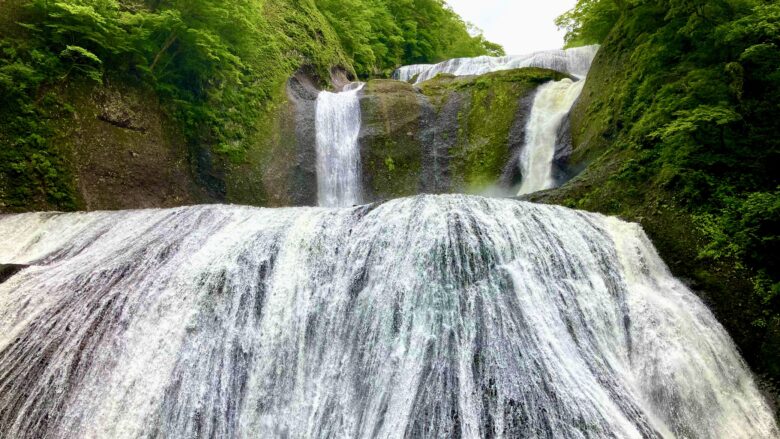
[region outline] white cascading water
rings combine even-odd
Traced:
[[[0,217],[0,262],[31,265],[0,285],[0,436],[11,438],[181,438],[204,437],[376,438],[525,437],[554,438],[777,438],[777,426],[732,341],[701,301],[669,273],[639,226],[600,215],[518,201],[451,195],[414,197],[349,209],[293,208],[275,210],[233,206],[201,206],[162,210],[58,214],[36,213]]]
[[[318,199],[320,207],[348,207],[362,203],[360,154],[358,140],[361,124],[359,93],[363,86],[363,83],[351,83],[340,94],[323,91],[318,94],[316,105],[316,132]]]
[[[552,164],[557,145],[559,129],[582,91],[585,80],[581,80],[574,82],[569,79],[564,79],[560,81],[550,82],[540,86],[535,97],[528,122],[526,126],[526,139],[525,144],[521,152],[520,161],[522,180],[518,195],[526,194],[554,187],[555,183],[552,173]]]
[[[405,66],[398,69],[394,73],[394,79],[407,82],[415,78],[415,83],[420,83],[433,78],[440,73],[452,74],[457,76],[478,75],[496,71],[507,70],[528,67],[534,67],[545,68],[567,73],[580,78],[586,76],[595,55],[598,50],[599,45],[593,45],[561,50],[554,50],[542,51],[524,55],[518,55],[499,57],[492,57],[484,56],[472,58],[462,58],[452,59],[435,65],[425,64]]]

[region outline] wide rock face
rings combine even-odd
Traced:
[[[68,84],[59,91],[60,98],[74,107],[74,113],[57,128],[55,141],[69,168],[62,172],[72,175],[78,210],[107,210],[164,207],[220,202],[272,207],[291,206],[312,206],[317,204],[316,108],[318,92],[324,87],[340,88],[351,79],[347,70],[333,66],[327,79],[313,66],[302,66],[281,88],[258,122],[258,130],[239,160],[215,153],[208,144],[187,143],[175,120],[169,117],[154,90],[139,84],[127,84],[118,79],[107,81],[107,85]],[[368,80],[360,96],[362,123],[359,137],[364,201],[368,202],[425,193],[506,193],[521,180],[518,161],[536,88],[543,83],[565,77],[551,70],[525,68],[469,77],[441,75],[418,86],[394,80]],[[58,210],[56,206],[28,206],[38,210]]]
[[[73,117],[62,122],[54,139],[69,166],[69,171],[74,177],[80,208],[87,210],[103,210],[176,206],[220,200],[224,191],[221,173],[213,167],[211,155],[207,150],[187,145],[173,120],[166,115],[153,90],[145,86],[124,84],[118,81],[107,81],[106,85],[91,87],[80,84],[68,84],[60,92],[60,97],[74,108]]]
[[[403,82],[384,80],[368,81],[361,99],[362,125],[360,140],[364,177],[364,191],[369,199],[376,200],[422,193],[451,193],[456,192],[483,193],[487,191],[508,190],[521,179],[516,162],[525,139],[525,128],[536,87],[545,82],[564,78],[563,74],[549,70],[531,68],[492,73],[475,77],[458,77],[441,75],[417,87]]]
[[[487,193],[514,194],[510,189],[521,181],[518,162],[526,135],[525,131],[536,88],[543,83],[564,78],[563,73],[537,68],[525,68],[470,77],[439,76],[418,86],[395,80],[369,80],[360,93],[361,128],[358,140],[360,150],[363,202],[370,202],[424,193]],[[248,204],[272,206],[309,206],[317,204],[316,147],[316,114],[318,83],[305,72],[300,72],[287,83],[287,100],[278,106],[268,124],[268,135],[263,141],[264,146],[248,153],[247,162],[229,168],[230,182],[241,183],[228,188],[228,199]],[[565,169],[570,148],[562,148],[556,156],[556,168]],[[572,142],[559,142],[566,147]],[[331,82],[337,84],[335,76]]]
[[[228,163],[228,172],[230,176],[228,190],[228,199],[235,203],[265,206],[310,206],[317,205],[316,146],[315,115],[319,81],[312,73],[302,69],[287,82],[285,92],[286,98],[260,123],[264,126],[263,133],[251,147],[247,150],[245,160],[240,163]]]

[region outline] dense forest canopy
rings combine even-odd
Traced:
[[[239,161],[265,109],[275,106],[284,83],[296,69],[304,65],[314,66],[322,78],[329,76],[329,66],[339,66],[358,75],[387,74],[399,65],[415,62],[432,62],[451,57],[503,53],[500,47],[470,34],[468,26],[440,0],[328,0],[287,2],[280,0],[11,0],[3,5],[6,16],[0,23],[0,133],[0,162],[0,188],[4,186],[13,202],[23,206],[38,198],[66,210],[75,204],[56,146],[51,144],[52,123],[71,110],[57,99],[56,87],[67,82],[90,81],[101,84],[107,76],[148,84],[156,90],[190,142],[212,144],[213,150]]]
[[[623,213],[627,206],[641,204],[654,193],[665,192],[674,203],[689,212],[706,240],[699,252],[700,259],[717,264],[725,262],[750,275],[755,295],[743,299],[757,304],[752,321],[757,330],[780,334],[780,269],[777,256],[780,252],[780,195],[777,166],[780,161],[780,137],[778,133],[780,110],[780,2],[751,0],[580,0],[574,9],[559,18],[557,24],[567,30],[568,45],[606,43],[603,49],[631,63],[625,78],[612,78],[611,89],[603,91],[615,105],[590,109],[591,117],[611,127],[606,134],[617,153],[630,158],[610,183],[613,189],[602,192],[622,194],[613,213]],[[780,344],[765,343],[766,358],[780,358]],[[780,373],[780,364],[769,365],[775,374]]]
[[[499,56],[504,54],[502,47],[488,41],[479,33],[471,35],[469,26],[441,0],[317,0],[317,5],[336,31],[345,49],[353,59],[355,68],[362,76],[377,74],[386,76],[397,67],[408,64],[437,62],[451,58],[487,55]]]

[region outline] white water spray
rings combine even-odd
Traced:
[[[542,51],[524,55],[518,55],[499,57],[492,57],[484,56],[472,58],[462,58],[452,59],[435,65],[425,64],[405,66],[397,69],[394,75],[395,79],[407,82],[416,77],[415,83],[419,83],[433,78],[440,73],[452,74],[457,76],[478,75],[496,71],[530,67],[546,68],[562,72],[581,78],[586,76],[595,55],[600,46],[594,45],[562,50],[556,50]]]
[[[550,82],[539,87],[534,100],[530,116],[526,128],[526,141],[520,156],[520,164],[523,178],[518,195],[526,194],[554,187],[555,182],[552,173],[552,164],[557,145],[559,129],[582,91],[585,80],[574,82],[569,79],[564,79],[556,82]]]
[[[362,203],[361,176],[361,164],[358,140],[361,124],[361,114],[358,94],[363,87],[363,83],[354,83],[347,86],[344,91],[337,93],[322,91],[317,97],[316,118],[317,171],[319,205],[325,207],[348,207]]]
[[[0,262],[32,265],[0,285],[0,436],[17,439],[249,437],[310,438],[519,438],[777,438],[776,423],[731,340],[700,300],[670,274],[637,224],[554,206],[455,195],[414,197],[350,209],[295,208],[277,210],[215,205],[162,210],[60,214],[39,213],[0,217]]]

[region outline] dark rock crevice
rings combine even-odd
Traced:
[[[288,178],[290,203],[297,206],[317,205],[317,179],[316,164],[317,160],[316,143],[316,100],[320,91],[318,87],[320,80],[305,70],[301,70],[288,81],[287,88],[287,96],[294,109],[294,154],[290,172]]]
[[[146,128],[138,126],[134,126],[132,120],[127,117],[123,117],[119,119],[114,119],[109,115],[105,114],[101,114],[97,116],[98,120],[105,122],[116,127],[129,130],[143,133],[147,131]]]
[[[465,135],[465,131],[468,127],[462,127],[459,120],[462,112],[470,106],[470,97],[467,93],[459,92],[454,92],[445,98],[445,101],[433,119],[428,128],[431,132],[431,142],[424,146],[426,152],[423,167],[423,175],[422,184],[424,193],[444,193],[451,192],[456,184],[462,184],[462,177],[453,172],[452,164],[459,137]]]
[[[0,284],[8,280],[13,276],[22,270],[28,267],[28,265],[18,264],[0,264]]]
[[[523,148],[526,144],[528,120],[531,114],[536,92],[521,97],[515,119],[509,133],[508,146],[510,155],[510,159],[502,172],[499,184],[503,189],[510,189],[520,184],[522,180],[522,173],[520,163],[520,159]]]

